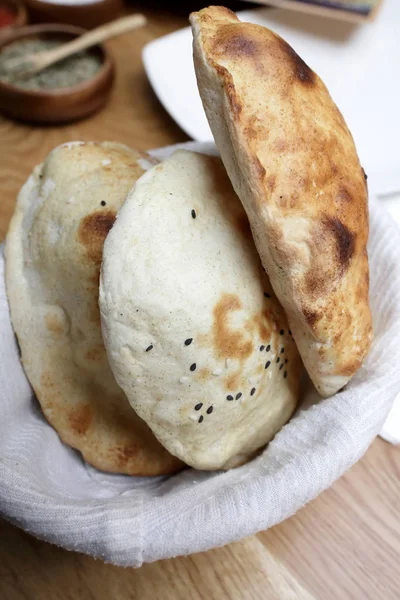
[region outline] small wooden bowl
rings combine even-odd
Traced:
[[[46,90],[35,90],[25,89],[0,80],[0,110],[9,117],[28,122],[43,123],[64,123],[79,119],[97,111],[107,102],[112,86],[115,72],[114,63],[109,53],[103,45],[98,45],[90,50],[100,56],[103,64],[97,73],[90,79],[75,86]],[[8,45],[18,40],[37,38],[44,39],[56,39],[66,42],[82,34],[85,30],[78,27],[66,25],[36,25],[18,29],[4,40],[0,40],[0,52]]]
[[[75,25],[90,29],[110,21],[116,18],[122,10],[123,4],[122,0],[93,0],[90,2],[77,2],[73,4],[61,1],[56,3],[43,0],[25,0],[32,22],[39,23],[58,23]]]
[[[13,33],[15,29],[25,26],[27,24],[28,18],[27,12],[24,4],[19,0],[0,0],[0,6],[3,6],[11,10],[15,16],[14,21],[8,26],[0,27],[0,41],[4,39],[7,36]]]

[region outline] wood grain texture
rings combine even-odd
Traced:
[[[400,450],[376,439],[363,459],[331,488],[289,520],[267,531],[226,547],[188,557],[162,561],[134,570],[106,565],[89,557],[63,550],[37,540],[4,521],[0,521],[0,600],[214,600],[345,600],[349,599],[398,600],[400,596],[400,520],[398,516],[400,501]],[[97,140],[111,139],[143,149],[184,141],[187,137],[171,120],[158,103],[147,82],[140,58],[142,46],[149,40],[186,25],[186,17],[147,9],[148,25],[131,35],[127,34],[109,43],[118,65],[117,82],[109,105],[100,113],[85,121],[60,128],[33,128],[0,119],[0,240],[4,237],[13,209],[17,192],[35,164],[39,163],[56,144],[76,139]],[[132,9],[143,10],[143,6],[134,5]]]

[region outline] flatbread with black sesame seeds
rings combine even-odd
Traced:
[[[34,389],[45,416],[64,442],[80,451],[87,462],[105,471],[137,475],[169,474],[184,466],[160,445],[148,427],[132,410],[124,394],[115,381],[110,368],[102,339],[98,303],[98,281],[104,241],[129,190],[144,171],[140,163],[150,158],[119,144],[107,143],[100,144],[79,142],[63,145],[54,150],[42,165],[38,166],[20,192],[6,242],[6,281],[13,325],[20,345],[24,369]]]
[[[220,159],[186,151],[179,151],[146,173],[129,194],[105,243],[100,288],[100,305],[104,340],[113,373],[135,411],[145,420],[161,443],[173,454],[191,466],[200,469],[230,468],[246,462],[275,435],[291,416],[297,404],[300,372],[300,359],[282,308],[274,295],[255,248],[246,215],[230,183]]]

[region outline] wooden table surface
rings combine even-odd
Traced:
[[[189,600],[316,599],[327,600],[366,599],[387,600],[400,598],[400,521],[398,516],[400,504],[400,451],[377,438],[362,460],[331,488],[289,520],[267,531],[226,547],[187,557],[162,561],[134,570],[106,565],[89,557],[66,551],[37,540],[4,521],[0,521],[0,600]],[[118,65],[118,77],[110,103],[102,112],[87,120],[64,127],[35,128],[0,119],[0,240],[4,238],[18,190],[32,169],[57,144],[71,140],[114,140],[142,149],[146,149],[187,140],[186,136],[172,121],[157,101],[146,79],[141,60],[141,48],[150,40],[186,25],[186,18],[178,12],[166,13],[154,5],[144,11],[150,20],[147,26],[131,35],[127,34],[109,43]]]

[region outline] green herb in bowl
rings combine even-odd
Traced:
[[[47,90],[71,87],[79,84],[91,78],[98,72],[102,65],[101,58],[94,53],[87,50],[82,51],[48,67],[42,71],[26,78],[20,78],[14,73],[5,72],[2,66],[9,60],[13,58],[20,58],[36,53],[52,49],[63,44],[63,41],[51,39],[28,39],[17,41],[8,45],[0,52],[0,80],[22,88],[34,90]]]

